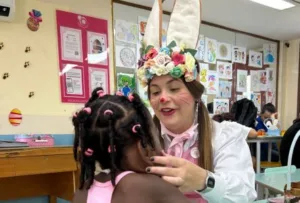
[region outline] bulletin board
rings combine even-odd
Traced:
[[[102,87],[108,94],[110,90],[109,73],[108,37],[108,24],[107,20],[87,16],[58,10],[56,12],[57,30],[59,54],[59,73],[60,79],[61,101],[64,103],[85,103],[89,98],[93,90],[97,87]]]

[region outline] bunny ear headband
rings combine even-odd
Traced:
[[[201,0],[175,0],[173,11],[170,20],[167,33],[167,47],[161,47],[162,31],[162,0],[155,0],[154,4],[147,23],[143,43],[143,52],[142,57],[139,61],[138,65],[137,76],[142,86],[145,87],[148,85],[148,81],[154,77],[152,76],[170,75],[175,78],[185,77],[185,82],[190,82],[196,80],[198,74],[196,68],[194,55],[198,52],[195,50],[198,40],[200,30],[201,18]]]

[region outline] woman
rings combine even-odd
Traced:
[[[167,47],[160,48],[161,34],[161,0],[156,0],[148,20],[144,40],[146,47],[144,55],[140,61],[137,76],[141,84],[147,89],[151,105],[155,113],[154,121],[161,132],[161,139],[168,156],[157,156],[150,158],[154,163],[164,165],[160,167],[154,166],[145,169],[149,173],[160,175],[163,179],[179,188],[191,200],[196,203],[205,202],[251,202],[256,198],[255,185],[255,177],[249,148],[245,140],[251,129],[234,122],[226,122],[219,123],[211,121],[208,112],[201,99],[205,87],[199,83],[199,65],[193,57],[198,40],[200,25],[200,8],[201,4],[199,0],[184,0],[176,0],[169,24],[167,38]]]

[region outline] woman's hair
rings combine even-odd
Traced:
[[[74,126],[75,132],[74,146],[73,150],[75,160],[79,162],[81,167],[80,182],[80,188],[81,190],[86,183],[86,187],[89,189],[94,180],[95,166],[96,161],[98,161],[102,169],[110,169],[112,185],[115,185],[116,172],[127,170],[122,163],[122,160],[126,159],[124,153],[127,148],[139,140],[144,148],[153,148],[157,145],[153,136],[157,136],[155,133],[151,116],[147,108],[146,108],[137,94],[133,94],[128,97],[116,95],[105,95],[102,88],[96,88],[93,92],[91,97],[83,109],[74,114],[72,121]]]
[[[198,164],[203,168],[210,171],[213,171],[213,167],[212,136],[212,126],[211,119],[210,119],[208,111],[201,99],[202,94],[203,94],[205,89],[203,85],[199,82],[196,80],[187,83],[183,77],[179,78],[181,79],[187,88],[194,98],[196,103],[197,113],[198,113],[197,117],[198,129],[198,148],[201,155],[198,160]],[[155,115],[153,119],[155,124],[160,132],[158,133],[161,133],[161,128],[159,119],[158,119]],[[200,70],[198,62],[196,60],[196,68],[199,75]],[[149,84],[148,87],[148,96],[150,99],[150,93]],[[162,139],[161,136],[160,139]]]

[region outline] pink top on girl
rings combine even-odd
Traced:
[[[111,182],[112,181],[108,181],[104,183],[99,182],[95,180],[94,181],[92,185],[88,191],[88,194],[87,203],[111,203],[112,197],[112,195],[114,191],[114,187]],[[125,172],[123,172],[116,177],[116,185],[120,182],[122,178],[129,174],[133,173],[135,172],[127,171]]]

